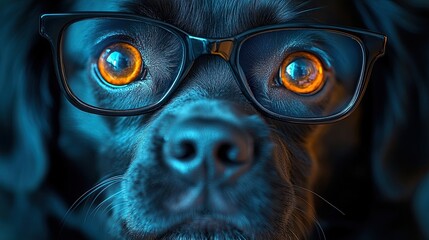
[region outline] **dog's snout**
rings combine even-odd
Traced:
[[[254,159],[254,139],[247,131],[226,121],[217,119],[203,119],[189,119],[173,124],[165,136],[165,141],[163,147],[163,157],[166,164],[172,169],[187,178],[195,180],[200,180],[205,177],[212,181],[227,181],[235,179],[247,171],[250,167]]]

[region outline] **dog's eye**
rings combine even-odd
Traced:
[[[143,70],[143,64],[142,57],[138,49],[132,45],[124,42],[116,43],[109,46],[103,50],[99,57],[98,62],[98,68],[99,72],[105,81],[111,84],[120,86],[121,85],[125,85],[130,83],[137,79],[141,74]]]
[[[309,94],[314,93],[319,90],[322,86],[325,78],[323,66],[320,60],[313,54],[306,52],[295,52],[286,57],[286,58],[282,63],[279,72],[281,84],[289,90],[299,94]]]

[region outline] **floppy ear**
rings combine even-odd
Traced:
[[[428,69],[429,51],[427,29],[429,21],[423,16],[428,16],[428,10],[413,8],[411,2],[359,0],[355,2],[365,24],[372,30],[385,33],[388,37],[388,45],[385,56],[376,65],[376,70],[373,74],[368,94],[371,94],[373,108],[372,121],[374,123],[372,145],[372,161],[374,178],[383,195],[391,199],[400,200],[410,197],[423,177],[429,170],[429,113],[428,109],[429,103],[429,75]]]
[[[21,193],[33,191],[38,188],[47,172],[48,166],[48,145],[52,130],[51,113],[55,104],[50,92],[50,84],[53,76],[51,68],[49,47],[38,34],[38,19],[46,3],[42,1],[10,1],[1,9],[0,46],[0,142],[0,187],[12,192]]]
[[[429,215],[427,214],[429,211],[429,172],[419,185],[415,195],[413,203],[413,207],[414,213],[417,219],[423,234],[426,238],[427,239],[429,239]]]

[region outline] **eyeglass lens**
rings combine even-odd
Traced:
[[[82,20],[71,24],[65,29],[61,46],[62,66],[66,83],[77,99],[91,106],[111,110],[126,110],[137,109],[157,103],[167,92],[179,74],[180,69],[183,64],[184,47],[180,38],[174,34],[160,27],[147,23],[139,21],[103,18]]]
[[[293,30],[279,30],[266,32],[250,37],[242,43],[239,53],[239,59],[240,71],[257,101],[265,108],[280,115],[301,118],[326,117],[339,113],[347,108],[356,94],[361,76],[364,56],[361,45],[353,38],[341,33],[322,30],[291,29]]]

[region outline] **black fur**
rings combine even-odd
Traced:
[[[332,1],[320,3],[289,1],[163,1],[124,1],[99,3],[35,1],[3,3],[1,11],[3,24],[0,28],[2,47],[0,66],[0,224],[0,239],[92,238],[105,239],[115,235],[133,239],[204,237],[204,233],[180,226],[171,231],[171,227],[179,222],[170,217],[162,204],[165,199],[174,200],[177,194],[186,190],[189,186],[156,161],[169,127],[189,113],[228,122],[240,122],[258,143],[256,166],[233,187],[222,189],[223,193],[231,196],[230,204],[240,210],[236,217],[253,221],[234,228],[221,227],[225,239],[243,236],[252,239],[292,239],[312,236],[316,238],[358,238],[365,235],[374,238],[408,239],[429,238],[427,215],[422,213],[429,211],[428,196],[429,153],[427,147],[429,135],[427,103],[429,91],[427,65],[428,56],[425,10],[413,8],[409,3],[361,1],[349,4]],[[102,117],[81,112],[69,104],[59,92],[48,43],[38,36],[38,18],[41,13],[78,11],[110,10],[134,13],[170,23],[196,36],[213,37],[227,37],[257,26],[293,21],[317,22],[352,25],[386,33],[389,38],[389,47],[385,58],[377,66],[362,106],[349,118],[342,122],[326,126],[293,125],[261,117],[240,92],[227,65],[221,60],[211,56],[198,59],[185,81],[167,105],[155,113],[134,117]],[[316,197],[316,207],[319,217],[314,217],[313,196],[310,189],[322,194],[345,212],[345,217]],[[105,184],[84,199],[72,206],[73,202],[102,178]],[[178,218],[185,218],[204,210],[194,208],[195,212],[181,212]],[[226,222],[233,222],[230,216],[216,216]],[[144,223],[154,219],[150,228]],[[146,214],[147,209],[157,209]]]

